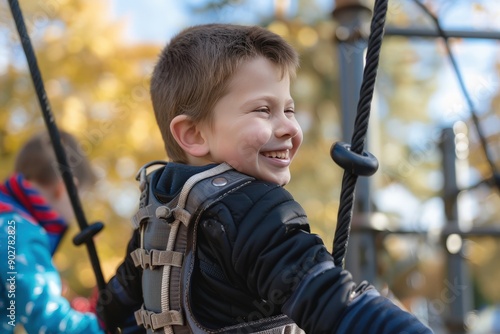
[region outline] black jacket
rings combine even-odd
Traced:
[[[194,314],[201,324],[210,328],[218,328],[284,313],[308,333],[431,333],[414,316],[400,309],[366,283],[357,287],[348,272],[334,266],[332,257],[318,236],[310,232],[306,215],[303,209],[284,188],[274,184],[256,180],[228,195],[204,212],[197,229],[197,266],[194,274],[191,294]],[[139,245],[136,232],[128,247],[126,259],[108,285],[105,295],[111,296],[107,301],[101,300],[101,307],[106,309],[115,325],[124,326],[124,316],[139,308],[142,303],[141,271],[135,267],[128,254]],[[166,168],[155,172],[152,181],[156,196],[165,202],[174,197],[189,177],[213,166],[193,167],[177,164],[168,164]]]

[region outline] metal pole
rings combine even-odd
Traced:
[[[367,38],[369,34],[369,26],[372,12],[367,1],[337,0],[333,14],[334,19],[338,22],[335,37],[338,49],[341,98],[341,109],[342,141],[350,142],[352,135],[363,74],[364,66],[364,55],[367,45]],[[356,281],[366,280],[373,283],[376,278],[376,259],[375,244],[373,233],[367,231],[357,232],[362,229],[360,225],[369,224],[369,216],[372,206],[370,201],[371,195],[369,177],[359,177],[355,194],[356,200],[353,212],[352,233],[349,240],[345,263],[346,270],[350,271]]]
[[[445,317],[446,321],[446,325],[450,334],[461,334],[465,332],[464,320],[468,312],[472,310],[472,288],[469,284],[470,280],[467,266],[463,258],[462,252],[461,237],[457,234],[446,235],[444,240],[446,257],[447,278],[444,283],[443,290],[440,297],[442,302],[441,305],[447,306]],[[444,181],[443,188],[443,197],[447,222],[446,224],[449,229],[461,230],[459,225],[458,200],[459,188],[457,182],[456,158],[455,131],[451,128],[447,128],[443,130],[441,139],[442,163]],[[454,241],[455,246],[451,245]]]
[[[435,38],[440,38],[442,37],[437,30],[428,29],[415,27],[413,28],[401,28],[388,26],[385,30],[385,36],[397,36],[412,37]],[[500,40],[500,31],[476,31],[454,30],[444,30],[445,35],[450,38],[482,39]]]

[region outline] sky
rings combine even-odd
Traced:
[[[118,18],[126,18],[129,22],[127,37],[132,41],[146,41],[163,43],[172,37],[177,32],[188,25],[212,22],[226,23],[255,24],[263,17],[272,16],[274,12],[274,4],[278,1],[268,0],[254,0],[236,1],[238,5],[229,5],[227,9],[213,15],[192,15],[188,10],[189,6],[200,7],[207,1],[203,0],[169,1],[159,0],[138,1],[134,0],[111,0],[112,15]],[[308,15],[329,15],[333,7],[333,0],[313,0],[320,12],[304,14]],[[298,0],[283,0],[289,4],[287,14],[291,16],[296,15]]]

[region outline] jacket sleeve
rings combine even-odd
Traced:
[[[81,313],[71,308],[69,301],[61,295],[62,289],[60,277],[52,262],[47,235],[41,227],[28,221],[17,214],[0,216],[0,232],[2,239],[0,243],[2,283],[9,279],[13,282],[14,294],[16,321],[21,322],[28,333],[42,332],[59,333],[104,333],[100,327],[96,316],[91,313]],[[6,225],[13,226],[15,241],[9,250],[3,240],[7,240],[5,233]],[[15,251],[16,255],[14,267],[9,267],[6,260],[8,250]],[[13,272],[17,274],[8,274]],[[7,277],[3,277],[6,273]]]
[[[306,213],[287,191],[282,188],[264,183],[254,182],[239,194],[231,195],[238,197],[230,203],[223,200],[220,206],[211,211],[221,220],[232,218],[236,227],[234,230],[226,230],[231,248],[231,257],[223,265],[227,275],[234,284],[247,287],[254,294],[278,307],[307,333],[355,333],[382,334],[401,333],[401,328],[405,328],[407,333],[431,333],[414,316],[402,310],[378,294],[373,288],[363,285],[358,288],[347,271],[334,266],[333,259],[318,236],[310,233]],[[370,327],[370,323],[376,317],[379,327]],[[401,318],[401,322],[392,321],[392,317]],[[351,330],[356,325],[363,330]]]
[[[333,267],[325,270],[317,268],[307,274],[283,307],[283,312],[304,328],[314,328],[315,333],[328,333],[345,334],[354,333],[377,334],[428,334],[433,332],[421,323],[415,316],[401,309],[388,299],[382,296],[368,283],[364,282],[351,291],[349,295],[337,296],[331,291],[336,289],[343,290],[338,281],[331,281],[331,275],[335,272]],[[322,296],[323,301],[319,307],[314,304],[316,300],[310,298],[309,294],[316,284],[324,287],[326,296]],[[313,309],[322,309],[322,317],[336,319],[330,322],[315,318],[311,319],[306,317]],[[344,270],[340,271],[341,282],[352,281],[349,273]],[[341,308],[335,304],[339,296],[342,298]],[[331,288],[327,285],[332,284]]]
[[[142,280],[141,282],[142,273],[141,269],[135,266],[131,257],[131,252],[139,247],[140,241],[140,235],[137,229],[132,236],[128,244],[125,259],[118,268],[115,276],[112,277],[107,284],[105,290],[100,292],[96,310],[101,320],[105,319],[112,328],[121,328],[123,333],[131,334],[132,333],[145,333],[144,327],[139,327],[135,322],[134,312],[140,308],[143,302],[142,291]]]

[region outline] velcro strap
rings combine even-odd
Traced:
[[[175,207],[172,211],[173,211],[174,218],[179,220],[180,221],[186,226],[188,226],[191,215],[188,211],[183,208],[179,207]]]
[[[136,267],[140,266],[144,269],[150,268],[153,269],[157,266],[169,266],[180,267],[182,266],[184,254],[180,252],[171,251],[167,250],[166,251],[154,250],[149,251],[141,248],[139,248],[130,253]]]
[[[150,217],[154,216],[155,212],[153,212],[152,207],[153,205],[150,204],[145,207],[139,209],[137,213],[131,218],[134,229],[135,229],[139,228],[142,222],[146,219]]]
[[[156,330],[167,326],[176,325],[184,325],[184,323],[182,315],[179,311],[173,310],[166,311],[161,313],[156,313],[151,311],[145,310],[143,306],[142,308],[135,312],[134,313],[135,318],[138,325],[141,325],[147,329],[151,329]]]

